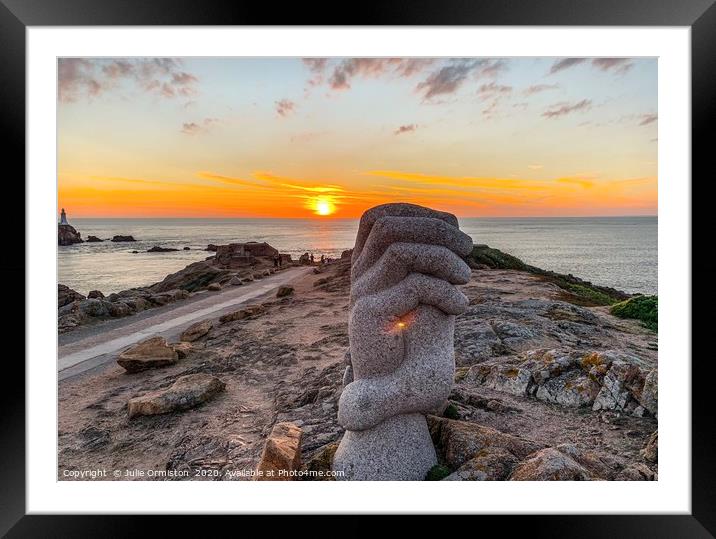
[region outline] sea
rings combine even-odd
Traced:
[[[69,221],[85,239],[91,234],[105,240],[115,235],[131,235],[138,241],[129,243],[86,243],[58,247],[58,281],[83,294],[98,289],[105,294],[154,283],[192,263],[213,255],[205,250],[208,244],[224,244],[233,242],[264,241],[296,258],[306,251],[317,257],[340,257],[341,252],[353,246],[359,220],[333,219],[78,219]],[[562,273],[570,273],[599,285],[610,286],[629,293],[657,294],[657,216],[634,217],[506,218],[460,218],[460,228],[472,237],[474,242],[503,250],[534,266]],[[146,253],[153,246],[176,248],[176,252]]]

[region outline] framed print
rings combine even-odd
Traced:
[[[713,114],[713,32],[716,10],[710,1],[641,3],[547,2],[519,7],[498,2],[411,5],[405,12],[377,5],[350,21],[318,21],[259,12],[254,5],[240,16],[220,4],[100,3],[2,2],[4,116],[10,138],[6,159],[18,166],[6,210],[27,206],[24,218],[7,216],[7,224],[25,222],[25,256],[8,255],[7,280],[25,282],[25,365],[9,361],[4,423],[3,530],[9,537],[133,532],[135,515],[360,514],[515,515],[538,536],[713,536],[712,414],[707,399],[712,367],[692,345],[705,317],[692,315],[692,289],[708,301],[710,292],[693,286],[693,247],[706,246],[708,225],[694,220],[692,178],[706,163],[705,131]]]

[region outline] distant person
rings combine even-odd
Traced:
[[[274,263],[274,267],[277,268],[279,267],[279,257],[278,255],[274,255],[273,259]]]
[[[325,260],[324,255],[321,255],[320,263],[321,265],[325,264]]]
[[[310,261],[312,265],[315,263],[314,256],[312,252],[310,255]]]
[[[277,256],[278,262],[278,267],[281,268],[282,268],[282,265],[283,259],[282,255],[278,254]]]

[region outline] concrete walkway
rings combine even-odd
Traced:
[[[88,326],[60,336],[58,350],[58,377],[60,381],[99,367],[114,359],[121,350],[150,336],[161,335],[169,340],[175,338],[189,326],[198,321],[209,318],[214,318],[234,310],[238,306],[271,294],[278,287],[310,271],[303,267],[286,270],[242,286],[230,287],[220,292],[204,294],[166,306],[148,310],[128,317],[106,321],[98,325]]]

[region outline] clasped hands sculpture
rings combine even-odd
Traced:
[[[347,430],[334,457],[333,470],[344,472],[336,479],[353,480],[422,480],[427,472],[437,461],[424,414],[437,412],[450,394],[454,378],[454,317],[466,309],[468,299],[453,285],[468,283],[471,271],[463,259],[472,249],[472,239],[459,230],[456,216],[412,204],[388,204],[371,208],[362,216],[352,258],[351,291],[351,309],[349,322],[350,356],[338,409],[338,421]]]

